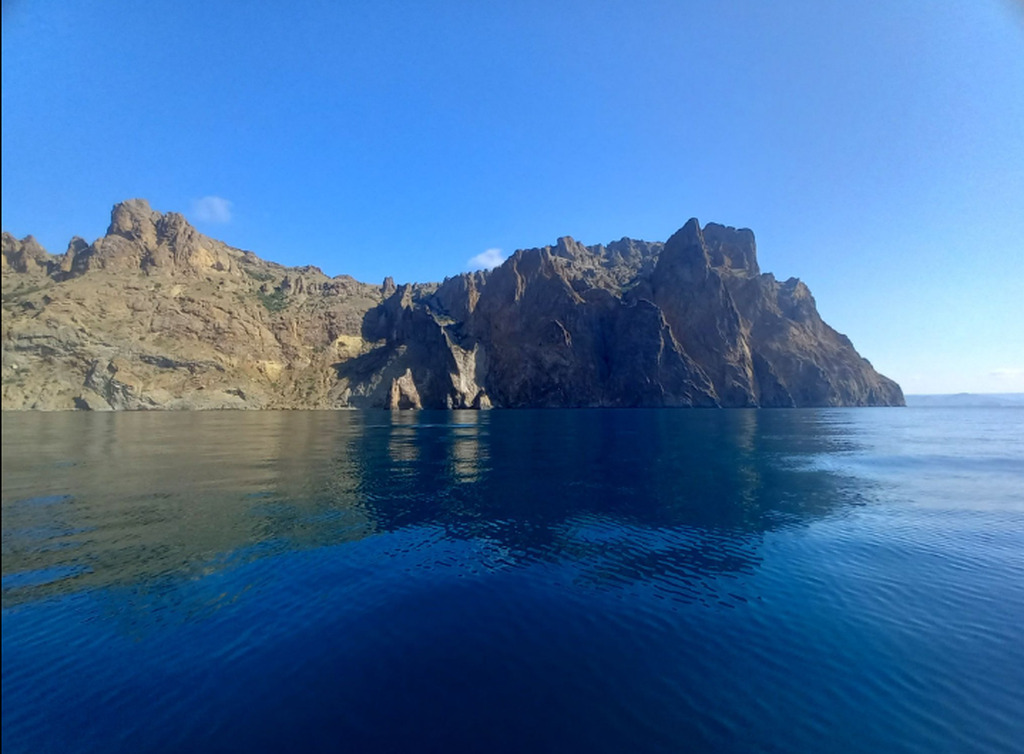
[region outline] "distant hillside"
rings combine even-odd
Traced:
[[[691,220],[664,244],[625,239],[589,248],[565,236],[553,246],[518,251],[492,272],[463,274],[440,283],[396,286],[390,277],[377,287],[343,276],[330,278],[314,267],[286,268],[198,233],[180,214],[155,212],[143,199],[115,205],[106,235],[92,243],[74,237],[63,255],[50,255],[30,236],[21,240],[2,234],[3,409],[318,408],[437,408],[639,406],[855,406],[904,404],[898,384],[878,374],[845,337],[822,321],[808,287],[796,278],[781,282],[758,269],[753,232]]]
[[[965,393],[955,394],[934,394],[906,395],[906,405],[914,407],[1024,407],[1024,393],[985,394]]]

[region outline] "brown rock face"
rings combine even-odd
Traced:
[[[63,257],[52,256],[3,235],[3,409],[65,409],[254,408],[328,408],[342,405],[332,392],[338,388],[334,365],[354,359],[370,348],[361,336],[364,314],[383,301],[378,287],[361,284],[346,276],[328,278],[315,268],[285,268],[201,235],[179,215],[154,212],[145,201],[135,200],[114,207],[107,235],[91,244],[74,238]],[[25,265],[26,245],[35,264]]]
[[[402,376],[392,380],[387,403],[385,407],[391,410],[414,409],[422,409],[422,402],[414,381],[411,368],[407,368]]]
[[[602,287],[594,287],[583,281],[587,266],[594,262],[589,251],[568,239],[561,239],[558,247],[520,251],[490,275],[472,315],[464,328],[470,339],[485,350],[489,366],[484,382],[495,405],[508,407],[659,406],[715,405],[710,383],[678,345],[660,310],[647,300],[625,300]],[[572,258],[563,254],[567,248],[575,248]]]
[[[9,233],[3,232],[2,237],[2,268],[4,272],[10,271],[21,273],[47,273],[53,261],[51,257],[36,240],[31,234],[20,241]]]
[[[901,390],[857,354],[850,341],[821,321],[808,288],[796,279],[782,283],[759,271],[752,232],[691,220],[665,244],[626,239],[589,248],[566,236],[551,247],[519,251],[493,272],[458,275],[438,285],[366,285],[345,276],[329,278],[315,267],[285,268],[201,235],[180,214],[156,212],[142,199],[116,205],[107,234],[91,244],[75,237],[62,257],[50,255],[31,237],[20,240],[3,233],[3,409],[320,408],[446,408],[622,406],[782,406],[903,405]]]
[[[722,278],[723,267],[714,267],[703,235],[696,219],[692,219],[668,240],[649,281],[652,300],[664,313],[683,350],[689,354],[712,383],[718,401],[728,406],[753,406],[758,404],[752,385],[752,359],[740,317]]]

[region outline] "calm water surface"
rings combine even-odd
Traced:
[[[2,444],[2,740],[4,752],[88,751],[589,752],[1024,752],[1024,409],[911,409],[770,411],[567,411],[128,414],[4,414]]]

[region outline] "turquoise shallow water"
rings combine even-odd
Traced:
[[[1006,752],[1024,750],[1024,409],[909,409],[772,411],[567,411],[130,414],[4,414],[2,463],[3,745],[4,751],[527,751]]]

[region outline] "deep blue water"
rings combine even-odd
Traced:
[[[693,411],[689,410],[131,414],[4,414],[2,441],[2,740],[4,753],[53,751],[626,752],[1024,752],[1024,409],[910,409]]]

